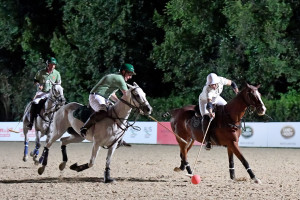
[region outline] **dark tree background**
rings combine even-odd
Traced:
[[[38,69],[45,67],[45,59],[50,56],[56,57],[59,63],[57,69],[62,75],[62,84],[68,101],[74,101],[86,104],[90,90],[104,74],[117,72],[122,63],[129,62],[135,66],[138,75],[131,80],[138,83],[144,90],[154,110],[153,116],[163,121],[161,114],[170,109],[189,104],[196,104],[208,73],[212,72],[235,81],[242,90],[246,82],[253,84],[262,84],[260,91],[267,108],[267,113],[277,121],[300,121],[300,62],[299,58],[300,36],[300,2],[291,0],[267,0],[263,1],[225,0],[157,0],[153,1],[137,0],[35,0],[0,0],[0,121],[13,121],[21,118],[25,106],[34,95],[36,88],[33,87],[33,78]],[[228,100],[235,95],[228,86],[221,95]],[[248,116],[247,120],[264,121],[266,117]]]

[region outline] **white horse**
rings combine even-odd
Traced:
[[[47,164],[49,148],[51,147],[52,143],[61,137],[66,131],[70,132],[70,126],[73,133],[67,137],[61,138],[61,147],[63,158],[63,160],[58,169],[62,170],[65,168],[68,158],[66,152],[66,144],[82,142],[85,139],[93,142],[92,153],[89,163],[77,166],[77,162],[69,167],[71,169],[79,172],[91,167],[94,165],[97,154],[101,147],[109,149],[108,150],[106,161],[106,166],[104,174],[104,182],[107,183],[114,181],[110,176],[110,164],[113,154],[117,147],[119,142],[122,141],[123,136],[128,127],[133,126],[127,120],[132,110],[137,111],[139,116],[139,114],[150,115],[152,111],[152,108],[146,98],[146,96],[142,89],[134,82],[134,86],[128,85],[129,89],[123,99],[115,103],[108,111],[110,117],[105,118],[98,122],[87,131],[86,139],[80,136],[80,129],[83,125],[83,122],[73,117],[73,112],[83,105],[75,102],[67,104],[55,113],[53,125],[51,128],[50,138],[45,147],[42,155],[39,160],[42,165],[37,171],[41,175],[44,171]]]
[[[36,144],[35,148],[30,154],[33,158],[35,164],[39,164],[38,163],[37,155],[39,154],[39,149],[41,145],[40,142],[40,138],[44,136],[44,135],[48,135],[46,140],[50,139],[48,138],[49,128],[51,123],[53,119],[54,112],[58,110],[61,106],[65,104],[65,100],[63,92],[63,89],[60,84],[56,84],[52,83],[52,85],[49,96],[44,103],[42,102],[41,101],[42,107],[34,123],[35,132],[36,136],[35,140]],[[28,134],[27,136],[29,130],[27,127],[28,123],[29,125],[30,115],[30,107],[31,109],[32,102],[31,102],[27,104],[27,105],[24,112],[23,119],[24,146],[24,151],[23,160],[25,163],[28,159],[28,149],[29,141]]]

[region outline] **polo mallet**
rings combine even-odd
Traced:
[[[194,172],[196,168],[196,163],[200,154],[200,153],[202,149],[203,144],[205,140],[208,130],[210,126],[211,122],[214,118],[210,118],[210,120],[208,124],[207,128],[205,132],[203,140],[202,140],[200,148],[198,152],[197,157],[195,161],[193,170],[192,171]],[[191,177],[194,175],[192,174],[187,174],[185,175]]]
[[[175,136],[186,144],[188,143],[182,138],[167,127],[165,126],[150,115],[148,117],[153,120],[155,121],[168,130],[175,135]]]
[[[19,125],[21,121],[19,121],[17,125],[14,129],[8,129],[8,131],[16,133],[20,133],[20,131],[16,131],[16,130]]]

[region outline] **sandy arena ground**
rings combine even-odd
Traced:
[[[67,149],[69,161],[65,170],[61,172],[58,168],[61,159],[60,145],[57,141],[49,151],[48,165],[43,175],[38,175],[37,171],[38,167],[34,165],[31,158],[26,162],[22,162],[23,142],[0,142],[1,158],[0,162],[1,174],[0,188],[1,195],[0,199],[37,199],[41,200],[74,199],[140,199],[231,199],[264,199],[268,200],[279,199],[284,200],[289,199],[293,200],[300,199],[300,149],[260,148],[242,148],[243,153],[257,177],[261,180],[263,184],[256,184],[251,181],[246,171],[239,160],[235,157],[236,176],[238,181],[234,182],[229,179],[227,151],[224,147],[215,147],[210,151],[201,150],[199,161],[196,164],[195,173],[201,176],[202,180],[198,185],[192,185],[189,177],[185,176],[186,172],[174,172],[173,168],[180,165],[179,152],[179,147],[171,145],[134,145],[130,148],[122,147],[116,150],[111,165],[111,176],[117,180],[112,184],[103,184],[103,175],[107,150],[101,149],[99,153],[94,167],[78,173],[69,169],[70,165],[76,162],[83,164],[89,161],[92,143],[70,144]],[[189,161],[193,169],[200,146],[194,146],[189,153]],[[35,143],[30,143],[30,152],[33,148]]]

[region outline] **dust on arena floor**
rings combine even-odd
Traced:
[[[68,167],[76,162],[83,164],[88,162],[91,155],[92,143],[70,144],[67,149],[69,160],[66,169],[62,172],[57,168],[62,159],[59,142],[55,143],[50,150],[48,164],[43,175],[38,175],[37,171],[38,167],[34,165],[31,159],[26,162],[22,162],[23,150],[23,142],[0,142],[1,160],[0,164],[1,172],[0,190],[2,199],[130,199],[257,199],[300,199],[300,178],[299,173],[300,149],[268,148],[242,148],[242,151],[256,175],[261,180],[263,184],[256,184],[251,181],[239,160],[235,156],[235,165],[237,181],[233,182],[229,177],[227,151],[222,147],[215,147],[210,151],[202,151],[200,157],[196,163],[195,174],[199,174],[202,180],[198,185],[191,184],[190,178],[186,176],[186,172],[173,172],[174,167],[180,166],[179,147],[175,145],[134,145],[130,148],[122,147],[116,150],[111,165],[111,176],[117,180],[112,184],[103,184],[103,175],[107,150],[103,149],[100,150],[94,167],[79,173],[72,171]],[[189,164],[194,168],[195,160],[200,146],[194,146],[189,153]],[[30,151],[34,147],[34,143],[30,143]]]

